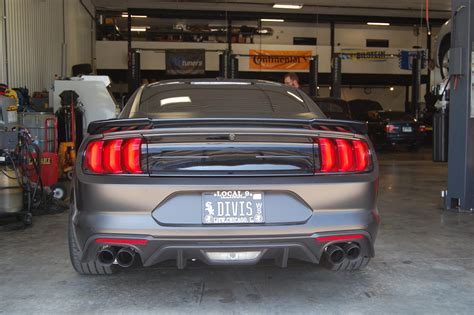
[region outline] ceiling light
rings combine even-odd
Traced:
[[[390,26],[390,23],[386,22],[367,22],[367,25],[376,26]]]
[[[132,18],[146,18],[149,16],[143,15],[131,15]],[[121,16],[125,18],[129,17],[128,16],[128,13],[124,12],[123,12]]]
[[[150,27],[131,27],[131,31],[138,32],[143,32],[148,31],[146,30]]]
[[[284,22],[284,19],[275,19],[263,18],[261,19],[260,20],[260,21],[265,22]]]
[[[294,4],[275,4],[274,3],[273,8],[278,9],[300,9],[304,6],[302,4],[298,5]]]

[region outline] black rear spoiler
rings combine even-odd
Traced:
[[[296,119],[264,118],[197,118],[163,119],[135,118],[129,119],[119,119],[99,120],[90,123],[87,130],[89,134],[96,134],[119,131],[132,130],[138,130],[159,128],[200,125],[215,126],[230,125],[232,124],[244,126],[276,126],[294,128],[301,128],[316,129],[353,132],[359,134],[367,134],[367,125],[362,122],[327,119],[310,119],[312,120]]]

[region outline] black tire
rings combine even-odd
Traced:
[[[69,223],[68,236],[69,250],[71,263],[76,271],[77,272],[82,275],[107,275],[116,273],[118,271],[118,267],[113,265],[111,266],[104,266],[97,262],[93,261],[86,263],[82,263],[80,260],[81,252],[77,245],[73,234],[72,227],[72,222]]]
[[[341,262],[342,263],[336,264],[332,264],[325,259],[323,264],[329,269],[336,272],[346,272],[357,271],[366,267],[370,260],[370,257],[362,256],[358,258],[353,260],[346,259]]]

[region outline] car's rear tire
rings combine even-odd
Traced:
[[[113,265],[111,266],[104,266],[97,262],[93,261],[86,263],[82,263],[80,259],[80,254],[81,252],[77,245],[76,241],[75,241],[72,229],[72,222],[69,223],[68,236],[69,250],[71,263],[76,271],[77,272],[82,275],[103,275],[112,274],[118,271],[118,267]]]
[[[362,269],[366,267],[370,260],[370,257],[364,256],[360,256],[359,258],[352,260],[346,259],[341,262],[342,263],[337,264],[333,264],[326,260],[324,261],[324,265],[329,269],[333,271],[340,272],[349,271],[356,271]]]

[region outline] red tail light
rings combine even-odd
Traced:
[[[330,172],[362,172],[368,170],[371,164],[370,151],[367,143],[361,140],[332,139],[328,138],[320,138],[316,141],[319,143],[320,155],[320,169],[316,171],[325,173]]]
[[[419,128],[419,132],[423,132],[422,133],[427,131],[427,127],[424,125],[420,125]]]
[[[87,148],[85,161],[88,169],[93,172],[96,173],[100,173],[104,172],[103,164],[102,162],[103,158],[102,157],[104,141],[95,141],[89,144]]]
[[[137,174],[142,173],[140,160],[142,138],[133,138],[128,140],[117,139],[104,141],[100,140],[90,142],[87,147],[85,153],[84,165],[85,169],[91,173],[100,174],[115,174],[128,173]]]
[[[104,170],[108,173],[121,173],[123,172],[121,160],[121,148],[123,140],[110,140],[112,141],[107,141],[104,147],[103,158]]]
[[[388,133],[395,133],[399,131],[399,127],[394,125],[389,124],[385,126],[385,132]]]
[[[353,170],[354,166],[354,161],[353,156],[352,147],[347,140],[341,139],[336,139],[337,148],[338,154],[338,171],[343,172],[347,172]]]
[[[336,163],[336,157],[335,148],[331,140],[326,138],[321,138],[319,139],[319,143],[321,154],[321,172],[329,172],[333,171]]]
[[[122,152],[123,162],[124,167],[127,172],[136,174],[142,172],[140,162],[141,140],[140,138],[128,139],[123,146]]]

